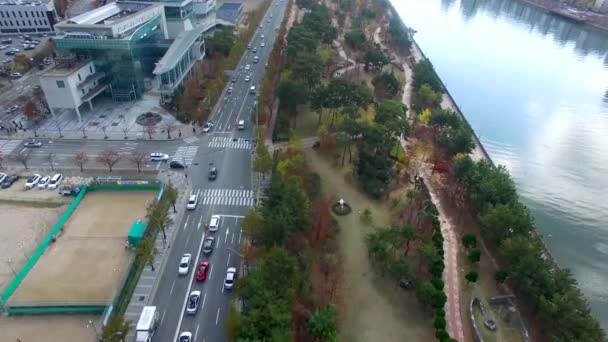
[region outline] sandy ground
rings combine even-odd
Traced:
[[[358,213],[367,207],[371,210],[375,226],[388,225],[388,208],[373,202],[345,181],[342,173],[332,168],[313,151],[307,149],[307,157],[311,166],[321,177],[325,194],[342,197],[352,206],[353,214],[337,218],[341,228],[339,239],[343,272],[340,292],[341,302],[339,306],[339,341],[435,341],[432,319],[421,311],[413,293],[401,290],[394,284],[377,275],[370,264],[364,236],[375,228],[362,225]]]
[[[50,246],[9,301],[11,305],[72,303],[105,304],[112,300],[115,293],[120,286],[129,267],[132,256],[131,251],[124,248],[128,231],[135,220],[144,218],[146,204],[154,198],[155,192],[92,192],[87,194],[65,226],[64,232],[54,244]]]
[[[0,203],[0,244],[0,290],[4,290],[14,276],[13,271],[18,272],[27,260],[25,255],[30,255],[35,249],[65,210],[65,206],[55,207],[32,206],[21,204],[16,204]]]
[[[100,333],[99,316],[81,315],[77,316],[65,315],[58,315],[56,316],[26,316],[4,317],[0,317],[0,342],[16,342],[18,337],[22,342],[61,342],[66,341],[91,342],[95,341],[95,328]],[[95,327],[87,327],[89,321],[92,321]]]

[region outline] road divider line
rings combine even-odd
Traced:
[[[203,217],[201,214],[201,216],[198,223],[197,228],[197,230],[199,230],[202,224],[202,221]]]
[[[211,279],[213,268],[213,264],[211,264],[210,267],[208,279],[209,280]]]
[[[227,264],[226,263],[227,268],[230,263],[230,261],[231,253],[228,253]]]
[[[183,228],[185,231],[188,224],[190,216],[187,216],[186,220],[184,224],[184,228]]]
[[[171,295],[174,289],[175,281],[174,279],[170,290],[170,294],[168,295]]]
[[[219,320],[219,316],[221,308],[218,308],[218,310],[216,316],[216,325],[218,325]]]
[[[204,293],[203,302],[201,308],[201,310],[203,310],[205,305],[206,299],[206,292]]]

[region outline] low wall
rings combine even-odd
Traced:
[[[59,305],[55,306],[16,306],[8,307],[7,312],[10,315],[38,315],[61,314],[93,314],[97,315],[103,313],[106,307],[103,305]]]

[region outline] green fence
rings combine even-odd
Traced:
[[[13,306],[8,308],[7,311],[9,315],[38,315],[61,314],[95,314],[97,315],[103,313],[106,307],[105,305],[59,305],[55,306]]]
[[[3,308],[8,300],[40,258],[48,246],[69,218],[84,197],[88,190],[88,188],[85,184],[75,199],[61,217],[32,255],[28,260],[25,265],[13,279],[6,289],[4,291],[0,297],[0,304]]]

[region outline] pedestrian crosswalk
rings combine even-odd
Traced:
[[[0,139],[0,154],[4,156],[11,154],[15,148],[21,144],[22,140],[8,140]]]
[[[191,193],[199,196],[199,200],[202,205],[213,205],[236,206],[244,206],[249,207],[254,205],[254,191],[250,190],[234,189],[195,189]]]
[[[196,136],[190,136],[192,137],[184,138],[183,140],[185,143],[190,144],[195,142],[199,140],[200,139]]]
[[[252,142],[247,139],[235,138],[215,136],[209,143],[209,147],[216,148],[223,148],[244,149],[252,149]]]
[[[182,146],[177,149],[175,153],[172,157],[172,160],[175,160],[184,163],[186,163],[186,165],[191,165],[194,157],[196,154],[198,150],[198,146]]]

